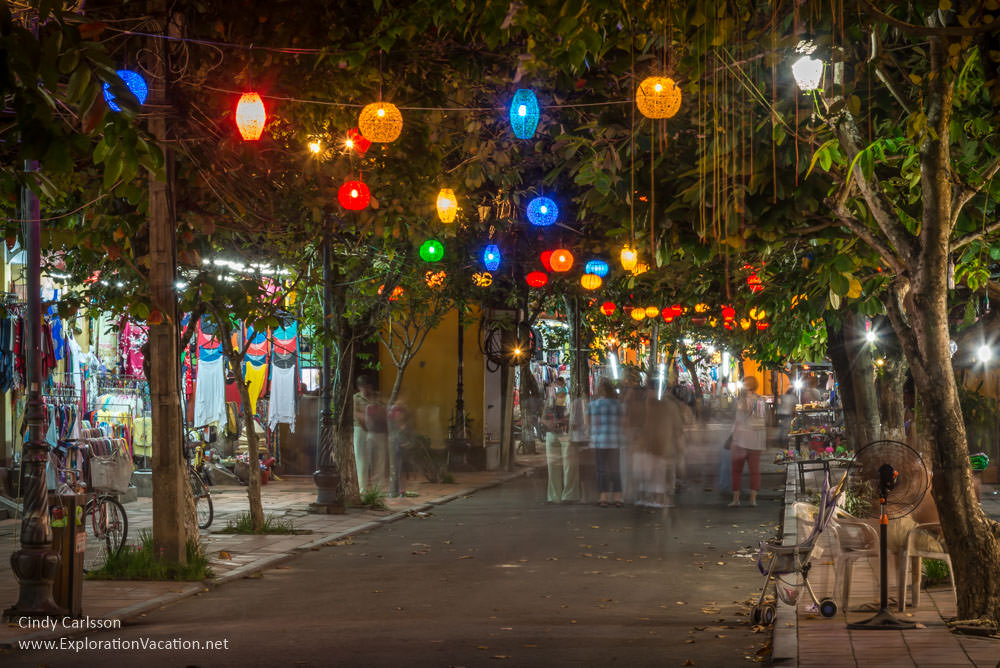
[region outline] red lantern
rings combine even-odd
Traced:
[[[600,309],[603,314],[607,316],[611,316],[616,310],[616,306],[613,302],[605,302],[601,305]]]
[[[756,325],[757,329],[760,331],[766,330],[769,326],[769,323],[763,322],[757,322]]]
[[[347,144],[348,148],[352,148],[359,156],[364,156],[364,155],[370,147],[372,142],[363,136],[357,127],[349,129]]]
[[[338,201],[345,209],[352,210],[361,210],[368,206],[370,199],[370,191],[364,182],[360,181],[347,181],[341,187],[338,192]]]
[[[539,288],[545,286],[548,281],[548,276],[546,273],[538,271],[534,271],[527,274],[525,278],[528,285],[535,288]]]
[[[540,256],[540,260],[544,268],[549,272],[553,271],[550,261],[553,251],[543,251]]]
[[[751,292],[756,294],[764,289],[760,277],[755,273],[751,273],[746,280]]]
[[[396,301],[403,295],[404,291],[403,286],[397,285],[391,293],[389,297],[389,301]],[[384,284],[379,286],[378,293],[380,296],[384,290]]]
[[[671,307],[666,307],[662,309],[661,314],[665,322],[669,323],[673,321],[674,317],[673,311]]]
[[[731,323],[735,319],[736,315],[735,309],[730,306],[723,306],[721,310],[722,312],[723,319],[725,323]]]
[[[572,254],[567,250],[563,249],[556,249],[552,254],[549,259],[553,271],[558,272],[567,272],[572,267],[574,258]]]
[[[266,112],[260,95],[255,92],[247,92],[242,95],[238,103],[235,116],[236,123],[242,137],[247,141],[256,141],[261,137],[266,121]]]
[[[734,324],[730,321],[726,321],[728,322],[724,322],[724,325],[725,329],[730,330],[734,329]]]
[[[670,307],[671,313],[673,317],[680,317],[684,312],[683,306],[676,304]]]

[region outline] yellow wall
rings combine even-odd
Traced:
[[[450,311],[436,328],[428,333],[423,345],[408,367],[404,376],[400,394],[406,401],[415,420],[416,433],[430,436],[433,447],[443,447],[456,399],[457,363],[457,311]],[[484,358],[478,342],[478,310],[474,310],[467,319],[464,334],[463,394],[466,413],[472,419],[470,437],[475,444],[482,444],[484,385]],[[381,392],[387,398],[395,381],[396,369],[387,351],[380,345],[379,355],[381,367],[379,376]]]

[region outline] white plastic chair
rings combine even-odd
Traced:
[[[849,514],[838,507],[833,520],[833,525],[838,547],[834,560],[835,568],[835,592],[839,592],[840,607],[847,611],[855,562],[864,559],[879,559],[879,536],[875,529],[868,523]]]
[[[922,573],[921,558],[927,558],[940,560],[946,562],[949,570],[949,577],[953,593],[957,597],[955,586],[954,573],[950,556],[947,551],[942,551],[921,547],[920,542],[921,535],[932,536],[943,546],[944,540],[940,523],[934,523],[917,524],[907,534],[905,548],[899,555],[897,565],[897,592],[899,592],[898,611],[904,611],[909,576],[912,572],[912,596],[911,607],[916,608],[920,605]]]

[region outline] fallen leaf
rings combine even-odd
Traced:
[[[678,605],[686,605],[686,602],[682,601],[676,601],[675,604]]]
[[[686,666],[693,666],[695,665],[693,661],[694,660],[688,659],[681,665]]]
[[[497,654],[499,655],[494,655],[490,658],[501,660],[510,659],[509,655],[501,655]]]
[[[689,638],[685,640],[686,644],[693,644],[696,642],[695,639],[691,638]]]
[[[219,558],[221,559],[230,560],[232,559],[232,555],[228,552],[224,550],[223,550],[219,552]]]
[[[481,650],[485,650],[489,649],[488,646],[480,645],[479,646],[478,644],[477,649]]]

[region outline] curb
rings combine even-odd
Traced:
[[[786,604],[778,597],[776,601],[776,616],[772,633],[772,666],[787,668],[797,668],[798,649],[797,606]],[[794,513],[794,504],[796,500],[797,481],[793,469],[790,465],[786,470],[786,479],[783,506],[782,545],[794,545],[798,542],[797,527],[797,520]]]

